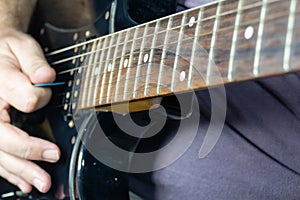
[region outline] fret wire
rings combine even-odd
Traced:
[[[86,66],[88,65],[82,65],[84,66],[76,67],[72,69],[61,71],[57,73],[59,75],[67,73],[70,73],[71,71],[75,71],[81,68],[83,69],[88,67]],[[231,28],[225,28],[227,29],[222,29],[222,31],[225,31]],[[282,15],[279,17],[283,17],[288,15]],[[245,24],[240,24],[240,26],[243,26],[247,24]],[[157,46],[157,48],[162,47],[164,46]],[[171,44],[175,44],[176,42],[172,43],[168,43]],[[202,35],[198,35],[198,37],[200,36],[204,36]],[[124,55],[127,56],[131,54],[129,54]],[[97,63],[100,64],[104,62],[102,62]],[[255,22],[250,22],[253,23]],[[207,35],[206,33],[205,35]],[[185,41],[184,39],[183,41]],[[100,60],[102,60],[101,58]]]
[[[184,26],[182,25],[180,29],[178,41],[176,49],[175,59],[174,61],[172,77],[171,87],[171,91],[174,92],[175,82],[176,74],[177,64],[178,66],[178,61],[180,53],[180,49],[183,36]],[[183,15],[181,24],[184,24],[185,22],[187,13],[183,13],[185,14]]]
[[[291,0],[290,7],[290,13],[288,21],[288,25],[286,39],[285,43],[284,56],[284,61],[283,68],[285,72],[290,71],[291,67],[291,62],[290,64],[291,58],[291,50],[292,46],[293,30],[294,30],[296,13],[297,1],[295,0]]]
[[[83,92],[82,99],[83,97],[82,102],[82,106],[84,106],[83,102],[85,102],[85,100],[88,95],[89,91],[87,91],[87,87],[89,86],[88,80],[91,80],[88,78],[90,75],[90,67],[87,67],[87,69],[85,73],[85,77],[88,77],[85,80],[83,84],[84,84],[83,87]],[[90,66],[91,65],[92,59],[89,59],[88,61],[88,65],[86,66]],[[92,47],[91,49],[95,48],[95,46],[93,42]]]
[[[138,82],[139,78],[138,79],[140,72],[140,68],[142,63],[143,57],[143,49],[145,44],[143,43],[145,43],[145,39],[148,29],[148,23],[145,27],[142,40],[141,44],[140,51],[139,55],[138,62],[136,69],[136,77],[134,85],[134,90],[135,92],[138,86]],[[133,93],[133,98],[136,98],[136,94],[137,95],[134,91]]]
[[[128,80],[127,82],[129,75],[130,77],[130,73],[133,59],[133,53],[135,49],[134,50],[136,41],[137,40],[133,40],[132,43],[131,52],[130,50],[129,58],[129,62],[126,73],[126,79],[123,96],[123,100],[126,100],[126,95],[125,91],[129,90],[128,89]],[[136,38],[137,34],[138,34],[139,28],[136,28],[134,31],[134,37],[132,38]]]
[[[88,55],[94,52],[88,52],[90,53],[86,53],[79,55],[62,59],[58,61],[52,62],[51,65],[55,65],[60,64],[65,62],[70,61],[75,58],[75,59],[81,57],[83,54],[84,56]],[[263,5],[260,3],[259,5],[258,3],[254,5],[256,6],[250,6],[244,7],[243,11],[260,6]],[[233,14],[233,13],[238,11],[237,9],[235,10],[226,12],[226,14]],[[212,16],[214,17],[205,18],[202,20],[201,20],[202,22],[207,20],[208,19],[212,19],[216,16]],[[272,0],[274,1],[269,1],[269,3],[279,2],[281,0]],[[169,30],[171,30],[179,28],[180,27],[173,27],[173,28]],[[102,36],[104,37],[98,38],[99,39],[106,38],[106,36]],[[105,49],[112,48],[110,47],[111,46],[103,48]],[[280,15],[275,15],[274,19],[275,18],[277,18],[276,16],[280,17]],[[46,56],[51,56],[51,54],[46,54]],[[122,32],[122,31],[115,33],[118,34]],[[80,44],[87,44],[87,42],[83,43]],[[111,34],[107,36],[110,36],[115,34]],[[157,32],[160,33],[165,31],[160,31],[162,32]],[[220,16],[224,15],[224,13],[221,15]],[[188,23],[184,25],[188,25]],[[140,38],[136,38],[134,39],[138,39]],[[251,23],[246,23],[249,24]],[[128,30],[130,30],[129,28]],[[129,40],[128,42],[130,42]],[[102,48],[101,50],[103,50]]]
[[[66,92],[58,94],[57,93],[56,97],[64,96],[66,93]],[[147,87],[147,89],[152,88],[155,86],[150,87],[152,86],[151,85]],[[132,91],[127,91],[126,94],[128,94],[132,93]],[[104,96],[101,98],[109,98],[107,97],[109,96]],[[85,108],[83,107],[89,107],[87,105],[85,105],[81,107]],[[93,107],[96,107],[98,105],[94,104]],[[98,101],[96,100],[100,100],[96,98],[95,100]],[[128,80],[134,80],[132,79],[134,78],[130,79]],[[112,102],[108,102],[106,103],[110,103]],[[122,94],[117,95],[119,96]],[[111,98],[112,96],[108,97]],[[140,76],[143,77],[145,76]],[[135,91],[136,92],[139,90]],[[100,104],[103,105],[105,104]],[[116,100],[115,102],[117,102]]]
[[[117,81],[112,81],[112,84],[117,84],[118,81],[122,81],[120,80],[115,80]],[[97,87],[95,86],[91,86],[89,87],[86,88],[89,89],[91,88],[94,89]],[[67,93],[61,93],[57,95],[62,96],[66,94]],[[134,78],[129,78],[126,80],[135,80],[135,76]],[[140,79],[146,76],[145,75],[137,77],[140,78]],[[156,75],[152,73],[148,74],[151,76],[152,75]],[[65,80],[66,82],[70,80]],[[103,97],[106,98],[106,96]],[[69,79],[72,80],[74,79]],[[133,91],[128,91],[131,92]],[[148,86],[147,88],[149,88]],[[99,97],[98,99],[100,99]],[[86,106],[85,104],[84,106]]]
[[[93,102],[93,106],[97,105],[96,104],[96,100],[95,100],[98,94],[98,88],[100,80],[100,76],[102,67],[99,62],[96,61],[103,59],[103,52],[100,51],[97,51],[97,53],[95,59],[96,63],[95,61],[94,65],[98,65],[98,67],[96,67],[94,73],[94,77],[96,74],[96,79],[95,84],[96,82],[95,88]],[[101,44],[105,45],[107,40],[105,38],[104,41],[99,41],[98,46],[97,44],[97,49],[100,49],[101,48]],[[101,56],[100,53],[100,52],[101,52]]]
[[[214,63],[214,51],[215,45],[217,34],[217,30],[219,26],[219,15],[221,11],[222,7],[222,3],[221,1],[218,5],[216,13],[216,17],[213,29],[213,32],[211,41],[208,64],[207,72],[206,77],[206,84],[209,85],[210,83],[211,74],[213,69],[212,70]]]
[[[194,39],[191,55],[191,60],[189,68],[188,83],[188,88],[192,88],[192,79],[193,67],[195,56],[196,48],[198,44],[198,35],[200,31],[201,27],[201,20],[197,20],[197,23],[195,31]],[[202,7],[199,11],[198,18],[199,19],[201,19],[203,16],[203,9]]]
[[[162,50],[161,60],[159,68],[158,80],[157,89],[157,94],[159,94],[161,89],[160,84],[161,86],[162,73],[163,69],[164,61],[166,57],[166,51],[164,47]],[[166,46],[167,44],[168,39],[169,35],[169,30],[172,24],[173,18],[174,17],[170,17],[168,21],[167,30],[165,35],[164,44],[163,46]]]
[[[97,63],[99,67],[99,73],[97,74],[96,81],[96,87],[99,88],[99,85],[102,80],[101,77],[106,73],[105,70],[105,61],[102,62],[102,60],[106,60],[104,59],[105,55],[105,53],[102,49],[101,55],[99,60],[101,61]],[[103,46],[106,46],[107,45],[109,41],[108,38],[104,38]],[[100,97],[101,94],[101,91],[97,90],[96,95],[97,96],[98,96],[98,92]],[[96,100],[94,100],[94,105],[96,105]],[[101,88],[102,90],[102,85],[100,86]],[[104,71],[103,72],[103,73],[100,72]]]
[[[52,52],[47,53],[46,56],[51,56],[59,54],[73,49],[81,46],[86,45],[93,42],[94,40],[98,40],[100,38],[96,38],[79,44],[77,44],[70,46],[57,50],[56,50]],[[173,16],[178,15],[179,15],[184,12],[188,12],[204,7],[210,6],[214,4],[217,4],[217,1],[213,1],[213,2],[208,3],[200,6],[176,13],[173,14],[165,17],[163,17],[159,19],[148,22],[149,23],[151,23],[160,20],[166,19]],[[141,24],[136,26],[123,30],[107,35],[100,37],[102,38],[106,38],[110,36],[111,35],[115,34],[119,34],[119,33],[138,28],[142,26],[144,26],[144,24]],[[278,0],[273,0],[276,1],[280,1]],[[221,0],[224,1],[226,0]]]
[[[140,91],[138,90],[134,91],[127,91],[124,93],[128,96],[129,96],[133,93],[131,92],[136,92],[136,93]],[[129,101],[130,100],[134,100],[132,99],[126,99],[122,100],[114,102],[112,103],[115,103],[128,100]],[[146,88],[149,90],[150,89],[154,89],[155,86],[153,86],[149,85],[151,86]],[[124,95],[119,94],[118,99],[122,99],[123,98],[119,98],[123,96]],[[105,104],[109,104],[113,102],[108,102]],[[105,98],[107,98],[107,96],[102,97]],[[101,105],[106,105],[104,104],[98,104]],[[171,92],[172,91],[168,92],[171,93]],[[95,108],[97,106],[96,104]],[[141,99],[143,98],[142,96]],[[148,97],[143,97],[146,98]],[[153,96],[155,96],[154,94]],[[97,98],[96,100],[98,100]]]
[[[83,69],[88,67],[86,66],[88,65],[84,65],[82,66],[73,68],[73,69],[64,70],[64,71],[57,72],[58,75],[62,74],[69,73],[72,71],[75,71],[81,68]],[[231,29],[231,27],[227,28],[221,29],[219,33],[226,31]],[[213,33],[209,33],[209,34],[198,35],[197,37],[204,36],[206,36]],[[281,16],[277,16],[276,18],[284,17],[288,15],[279,15]],[[245,23],[241,23],[240,26],[250,25],[248,23],[246,25]],[[259,21],[251,21],[251,23],[250,24],[254,23]],[[164,46],[158,46],[155,48],[159,48]],[[167,43],[170,44],[174,44],[177,42],[172,42],[174,43]],[[124,56],[128,56],[131,54],[127,54]],[[102,61],[97,64],[99,64],[103,63]],[[272,20],[274,19],[270,19],[268,20]],[[183,41],[185,41],[184,39]],[[101,58],[100,60],[102,60]]]
[[[129,32],[131,31],[127,31],[126,33],[124,45],[123,45],[121,57],[118,71],[117,82],[115,94],[114,100],[116,101],[117,100],[117,96],[119,92],[119,83],[121,76],[121,72],[123,68],[124,62],[124,57],[126,56],[124,56],[126,52],[126,46],[129,36]]]
[[[104,36],[100,37],[102,38],[97,38],[84,42],[70,46],[45,54],[46,56],[47,57],[56,55],[71,50],[73,51],[74,49],[82,46],[87,45],[95,41],[96,40],[103,39],[115,34],[119,34],[125,31],[140,27],[140,26],[144,26],[144,24],[143,24],[130,28],[114,33]],[[214,2],[212,2],[208,4],[205,4],[205,5],[183,11],[184,12],[190,12],[194,10],[204,8],[207,6],[212,5],[218,3],[218,1]],[[252,8],[261,6],[262,4],[258,2],[252,5],[246,6],[242,9],[245,10],[252,9]],[[178,15],[183,12],[181,12],[159,19],[159,20]],[[235,12],[237,12],[237,10],[233,10],[222,14],[223,15],[231,14]],[[269,3],[279,2],[282,0],[270,0]],[[205,18],[201,20],[208,20]],[[216,16],[214,16],[209,17],[212,18]],[[156,21],[158,20],[153,20]],[[150,21],[149,23],[151,23]],[[65,60],[64,62],[66,62]]]
[[[125,91],[124,89],[124,93],[126,93],[128,97],[129,96],[134,92],[138,92],[139,91],[138,89],[134,91],[130,90]],[[133,81],[136,79],[134,78],[130,78],[126,81]],[[156,87],[153,85],[151,85],[147,87],[147,89]],[[108,103],[112,103],[110,102],[104,102],[100,104],[100,103],[99,104],[99,105],[103,105]],[[117,98],[122,100],[119,101],[130,100],[132,99],[125,99]],[[123,95],[123,94],[119,94],[118,97],[124,96]],[[141,76],[138,78],[145,78],[145,76]],[[103,96],[102,98],[107,98],[107,96]],[[98,100],[100,99],[95,99],[99,101],[98,102],[101,102]],[[171,93],[171,90],[168,92]],[[203,87],[207,87],[205,86],[203,85]],[[152,94],[155,96],[157,95]],[[162,94],[157,94],[160,95]],[[150,75],[152,75],[151,73]],[[97,106],[96,104],[95,106]]]
[[[112,80],[114,73],[115,65],[115,61],[117,56],[118,50],[117,52],[121,38],[120,35],[115,35],[118,37],[117,42],[117,46],[116,44],[115,51],[113,57],[112,63],[111,65],[109,81],[107,94],[108,98],[106,98],[107,104],[110,100],[109,97],[111,96],[109,95],[111,92]]]
[[[102,104],[104,89],[105,81],[106,81],[106,77],[107,73],[110,60],[107,59],[105,63],[104,70],[105,73],[104,73],[102,77],[102,81],[100,95],[99,103]],[[113,38],[116,36],[114,35],[113,34],[110,40],[110,47],[113,41]],[[111,50],[111,48],[110,48],[107,53],[106,56],[107,57],[109,57]]]
[[[144,96],[148,96],[148,92],[149,76],[150,78],[149,74],[151,73],[151,64],[153,59],[155,46],[156,42],[157,35],[156,33],[158,32],[160,24],[160,21],[157,21],[156,23],[154,32],[151,44],[151,48],[149,58],[149,62],[147,68],[147,73],[145,85],[144,92]]]
[[[236,50],[238,35],[239,26],[241,21],[241,17],[242,11],[243,0],[240,0],[238,6],[238,11],[236,17],[234,28],[234,31],[232,41],[232,45],[230,53],[229,63],[228,70],[228,81],[232,81],[233,80],[234,62]]]
[[[260,76],[259,75],[259,71],[260,57],[262,45],[263,34],[265,22],[267,12],[267,8],[268,0],[263,0],[263,3],[261,11],[259,27],[258,28],[258,33],[256,46],[255,53],[254,63],[253,70],[253,75],[256,77]]]
[[[131,77],[131,79],[129,76],[127,80],[126,78],[126,81],[135,80],[135,77]],[[145,75],[141,75],[143,76],[139,76],[138,78],[143,79],[144,76],[145,78]],[[117,82],[118,80],[114,81],[112,81],[112,84],[117,84]],[[148,75],[155,75],[157,74],[151,73]],[[95,89],[96,86],[92,86],[91,88]],[[132,92],[132,90],[129,90],[129,92]],[[105,96],[101,97],[104,98],[105,98]],[[168,71],[164,71],[162,72],[166,72]],[[121,100],[125,100],[127,99],[123,99]],[[99,97],[98,99],[100,99]],[[88,88],[89,90],[89,87]]]
[[[89,85],[93,84],[94,82],[92,78],[93,76],[93,70],[95,65],[93,63],[95,56],[94,52],[92,55],[91,53],[89,60],[89,64],[87,68],[88,68],[87,70],[87,74],[89,74],[89,78],[88,76],[87,80],[91,80],[89,82]],[[88,93],[88,98],[87,102],[89,105],[87,106],[90,106],[91,100],[91,95],[93,94],[91,94],[93,90],[89,90]],[[96,43],[93,43],[92,50],[96,48],[97,44],[96,46]],[[100,41],[96,41],[94,42],[98,42]]]
[[[51,56],[56,55],[60,53],[62,53],[66,51],[71,50],[78,47],[86,45],[93,42],[94,41],[99,39],[100,38],[96,38],[82,43],[73,45],[62,49],[56,50],[52,52],[46,54],[46,56]],[[209,3],[204,5],[189,9],[185,11],[179,12],[166,17],[161,18],[156,20],[154,20],[154,22],[160,20],[165,19],[169,17],[175,16],[185,12],[191,12],[191,11],[207,7],[217,3],[222,1],[214,1],[214,2]],[[140,24],[140,25],[130,28],[123,30],[107,35],[101,37],[101,38],[105,38],[115,34],[118,34],[124,31],[129,30],[136,28],[138,28],[145,25],[146,24]],[[252,8],[261,6],[261,3],[258,2],[252,5],[248,5],[248,6],[243,9],[245,10],[250,9]],[[223,15],[231,14],[235,12],[236,12],[236,10],[232,10],[222,14]],[[209,16],[211,17],[201,19],[204,21],[204,20],[208,20],[213,18],[216,16]],[[277,2],[281,1],[279,0],[273,0],[269,3]],[[149,23],[153,22],[152,20],[151,22],[147,22]],[[222,0],[223,1],[221,2],[225,1],[227,0]]]

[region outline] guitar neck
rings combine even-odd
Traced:
[[[296,59],[300,53],[300,23],[296,23],[300,9],[300,0],[254,0],[250,1],[244,0],[222,0],[179,13],[119,32],[92,40],[87,43],[73,47],[87,49],[88,53],[80,55],[78,59],[84,59],[83,70],[79,70],[80,76],[82,80],[78,104],[81,109],[96,107],[109,104],[155,97],[192,90],[197,90],[217,85],[275,75],[298,70],[300,66]]]

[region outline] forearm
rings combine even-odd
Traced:
[[[30,20],[37,1],[38,0],[1,0],[0,3],[0,30],[6,29],[8,28],[12,28],[25,32],[27,31]]]

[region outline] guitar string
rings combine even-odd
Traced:
[[[103,75],[104,75],[104,74],[103,73]]]
[[[101,74],[101,76],[103,76],[110,73],[113,73],[113,71],[109,72],[106,72]],[[113,97],[114,97],[114,95],[110,95],[112,96],[105,96],[102,98]],[[118,81],[114,81],[109,84],[111,84],[116,82]],[[81,68],[85,68],[83,67],[79,67],[76,69]],[[88,86],[87,89],[90,89]],[[125,79],[125,81],[129,81],[127,80]],[[143,51],[138,52],[140,53]],[[116,63],[119,64],[121,63]],[[89,66],[84,66],[87,67]],[[61,75],[63,74],[58,74]],[[68,71],[70,71],[69,69]],[[151,75],[150,73],[149,75]],[[93,79],[95,79],[94,77]],[[108,85],[107,83],[106,85]],[[93,86],[92,88],[94,88]],[[134,92],[136,92],[135,90]]]
[[[105,62],[109,62],[122,57],[129,57],[133,55],[133,54],[140,53],[148,49],[144,49],[143,51],[138,51],[130,52],[126,53],[128,54],[122,55],[116,58],[112,58],[107,59],[104,61],[94,61],[92,65],[89,65],[92,67],[95,65],[103,64]],[[103,50],[102,48],[102,50],[92,51],[88,53],[79,55],[80,56],[72,57],[72,59],[64,60],[64,62],[72,61],[75,59],[81,58],[82,56],[86,56],[94,54],[95,52],[99,52]],[[228,26],[228,27],[221,29],[219,29],[218,34],[223,33],[221,32],[231,31],[235,27],[233,26]],[[278,18],[287,17],[288,15],[281,14],[283,15],[278,15],[275,17],[271,19],[267,19],[266,22],[266,23],[272,21],[273,21]],[[257,23],[260,21],[253,21],[249,22],[240,24],[240,26],[250,26],[254,24],[252,23]],[[214,34],[214,32],[210,32],[208,33],[196,35],[196,37],[203,37],[208,36]],[[70,69],[63,71],[59,71],[59,73],[67,73],[81,68],[72,68],[74,69]],[[155,49],[163,48],[165,44],[162,44],[163,45],[159,45],[155,46]],[[169,46],[176,44],[176,42],[170,42],[166,43],[166,45]],[[116,46],[114,46],[110,48],[115,48],[115,51],[119,52],[118,51],[119,48]],[[188,38],[183,40],[183,42],[192,39],[192,37],[190,37]],[[83,69],[89,66],[85,65],[81,65],[83,66],[79,66]],[[127,45],[123,44],[120,44],[123,48],[127,46]],[[166,33],[169,31],[175,30],[173,29],[170,30],[167,30]],[[136,40],[140,39],[143,40],[143,38],[137,38]],[[49,64],[53,66],[53,63],[51,63]],[[108,53],[106,52],[100,52],[103,53]],[[105,56],[110,56],[111,57],[111,55],[107,55]],[[129,41],[128,43],[131,42],[133,41]],[[300,11],[296,13],[300,13]],[[119,51],[121,52],[121,48]]]
[[[147,24],[150,24],[154,22],[156,23],[164,19],[171,19],[170,16],[169,17],[160,19],[155,21],[144,24],[130,28],[114,33],[104,36],[97,38],[81,43],[77,44],[58,50],[48,53],[46,53],[46,57],[54,56],[58,54],[66,52],[70,50],[74,50],[77,48],[83,47],[91,44],[98,41],[107,39],[108,38],[118,34],[120,35],[125,32],[128,31],[132,30],[136,30],[136,28],[143,27]],[[245,6],[241,11],[247,11],[261,6],[264,4],[259,2],[252,5]],[[239,9],[235,9],[228,11],[221,14],[218,16],[225,16],[231,14],[237,13]],[[218,17],[215,15],[213,15],[206,18],[199,19],[201,23],[202,22]],[[194,11],[198,11],[201,7],[197,7],[197,8],[186,11],[181,14],[188,13]],[[283,3],[279,0],[273,0],[267,3],[269,4],[276,3],[276,2]],[[70,60],[83,56],[87,55],[85,54],[80,54],[82,55],[78,55],[75,57],[70,58]],[[178,16],[182,16],[178,13],[173,15],[174,17]],[[182,26],[180,26],[172,28],[179,28]],[[104,49],[109,48],[112,48],[110,47],[105,47]],[[188,23],[187,22],[184,26],[188,25]],[[199,21],[195,21],[196,24]],[[99,49],[99,50],[103,50],[103,49]],[[150,36],[152,35],[147,35]]]
[[[185,13],[191,12],[194,10],[200,10],[200,9],[210,5],[216,4],[219,2],[215,1],[204,5],[194,8],[184,11],[165,17],[163,17],[159,19],[142,24],[119,31],[108,35],[102,36],[99,38],[92,39],[84,42],[63,48],[46,54],[46,56],[49,56],[59,54],[76,48],[81,47],[85,45],[89,45],[89,44],[94,42],[103,38],[106,38],[116,34],[120,34],[127,31],[133,30],[137,28],[145,26],[147,24],[153,23],[153,22],[157,23],[158,21],[166,19],[173,16],[180,16],[181,13],[182,15]]]
[[[79,58],[93,54],[99,51],[103,51],[113,47],[116,47],[115,44],[111,45],[111,46],[98,49],[97,50],[79,54],[72,57],[68,57],[57,61],[52,62],[51,65],[54,65],[59,64],[65,62],[71,61],[71,60]],[[115,34],[119,34],[119,38],[122,33],[122,31],[113,34],[98,38],[95,39],[91,41],[89,41],[77,45],[80,45],[74,48],[75,49],[71,48],[67,50],[74,50],[78,48],[79,47],[83,48],[87,46],[85,45],[91,45],[93,42],[94,44],[101,41],[101,40],[112,39],[108,37],[111,37],[115,35]],[[182,26],[178,26],[176,27],[171,28],[173,29],[165,30],[152,34],[147,35],[147,37],[153,36],[173,30],[180,29]],[[213,19],[217,16],[214,15],[203,19],[200,19],[200,22],[203,22],[212,19]],[[221,14],[222,15],[226,15],[231,14],[237,12],[237,10],[233,10],[235,11],[226,12]],[[243,8],[243,12],[244,11],[255,7],[253,6],[249,6],[245,8]],[[137,30],[135,29],[126,29],[128,30],[124,30],[124,31]],[[46,54],[47,57],[52,56],[53,56],[51,53],[50,54]],[[183,25],[184,26],[190,25],[188,21],[187,23]],[[142,37],[138,37],[140,38],[133,38],[136,39],[142,39]],[[61,54],[62,53],[66,51],[61,50]],[[130,40],[127,42],[131,42],[134,40]],[[195,23],[199,22],[198,21],[198,20],[194,22]],[[274,1],[275,2],[279,0]],[[157,20],[156,23],[158,22]],[[133,27],[136,28],[138,27]]]
[[[119,59],[122,57],[129,57],[133,55],[130,52],[126,54],[115,58],[108,59],[104,61],[94,62],[93,64],[89,65],[84,65],[86,64],[74,68],[61,71],[58,71],[58,74],[64,74],[81,69],[84,69],[89,67],[93,67],[107,62],[110,63],[109,61],[111,61]],[[230,27],[227,27],[222,29],[221,28],[219,33],[231,30],[235,27],[233,26]],[[196,37],[201,37],[208,36],[213,34],[213,32],[209,32],[209,33],[197,35]],[[251,25],[252,22],[257,23],[260,21],[253,21],[248,24],[249,23],[240,24],[240,26],[244,26]],[[168,46],[174,45],[178,42],[174,41],[173,42],[167,43],[165,44]],[[145,52],[145,50],[141,50],[139,51],[134,51],[133,54],[139,54],[143,52]],[[159,45],[154,47],[157,49],[164,47],[164,45]],[[285,17],[289,16],[287,15],[279,15],[281,16],[276,16],[276,18]],[[191,38],[186,38],[188,39],[184,39],[183,42],[191,40]],[[274,20],[275,18],[271,19],[268,19],[266,22]],[[115,69],[111,71],[119,71],[114,68]],[[107,72],[105,72],[100,75],[103,75]],[[109,74],[111,72],[110,70]],[[122,50],[121,48],[120,51]],[[298,13],[300,13],[299,11]],[[149,48],[148,50],[150,50]],[[116,68],[118,68],[117,66]],[[296,28],[295,29],[296,31]],[[51,66],[51,63],[50,64]]]
[[[126,97],[130,96],[132,97],[132,94],[135,92],[139,92],[140,90],[143,94],[145,87],[143,86],[139,89],[132,91],[124,91],[124,90],[117,95],[113,94],[107,95],[107,91],[105,96],[103,96],[100,98],[100,92],[96,91],[95,90],[93,95],[98,94],[96,99],[89,99],[92,101],[100,102],[100,99],[103,99],[101,100],[108,99],[117,99],[115,102],[115,100],[103,103],[102,105],[109,104],[112,102],[116,103],[119,102],[123,102],[127,100],[131,100],[129,98],[123,99],[124,93]],[[151,85],[147,85],[149,86],[145,88],[147,89],[156,89],[156,86]],[[66,95],[66,93],[60,93],[55,96],[57,97],[62,97]],[[166,88],[164,91],[168,93],[169,91],[171,94],[171,90]],[[65,104],[61,104],[56,107],[63,107],[64,105]],[[128,80],[135,80],[135,78],[136,77],[127,79]],[[155,93],[154,96],[156,97],[160,94]],[[147,97],[147,98],[151,97],[151,95],[150,93]],[[85,103],[89,102],[88,100],[83,103]],[[144,95],[143,98],[146,98]],[[93,105],[91,106],[95,106],[97,105]],[[139,98],[139,94],[138,97],[136,98]],[[132,99],[134,99],[135,98],[131,98]],[[151,75],[150,73],[149,75]],[[142,75],[141,77],[143,77]],[[114,89],[116,88],[112,88]],[[111,90],[113,91],[115,90]],[[69,92],[71,92],[70,90]],[[71,101],[70,103],[72,103]]]

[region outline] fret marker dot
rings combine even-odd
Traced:
[[[190,18],[189,22],[188,26],[189,24],[189,27],[191,27],[195,24],[196,20],[196,18],[194,16]]]
[[[147,52],[144,56],[144,60],[143,58],[144,63],[148,62],[149,56],[149,54]]]
[[[252,38],[254,34],[254,30],[253,26],[248,26],[246,29],[244,35],[246,40],[247,39],[248,40]]]
[[[180,74],[180,78],[179,76],[181,82],[183,82],[185,80],[186,76],[185,70],[184,72],[183,70]]]
[[[130,61],[126,58],[124,61],[124,68],[126,68],[128,66],[129,62]]]

